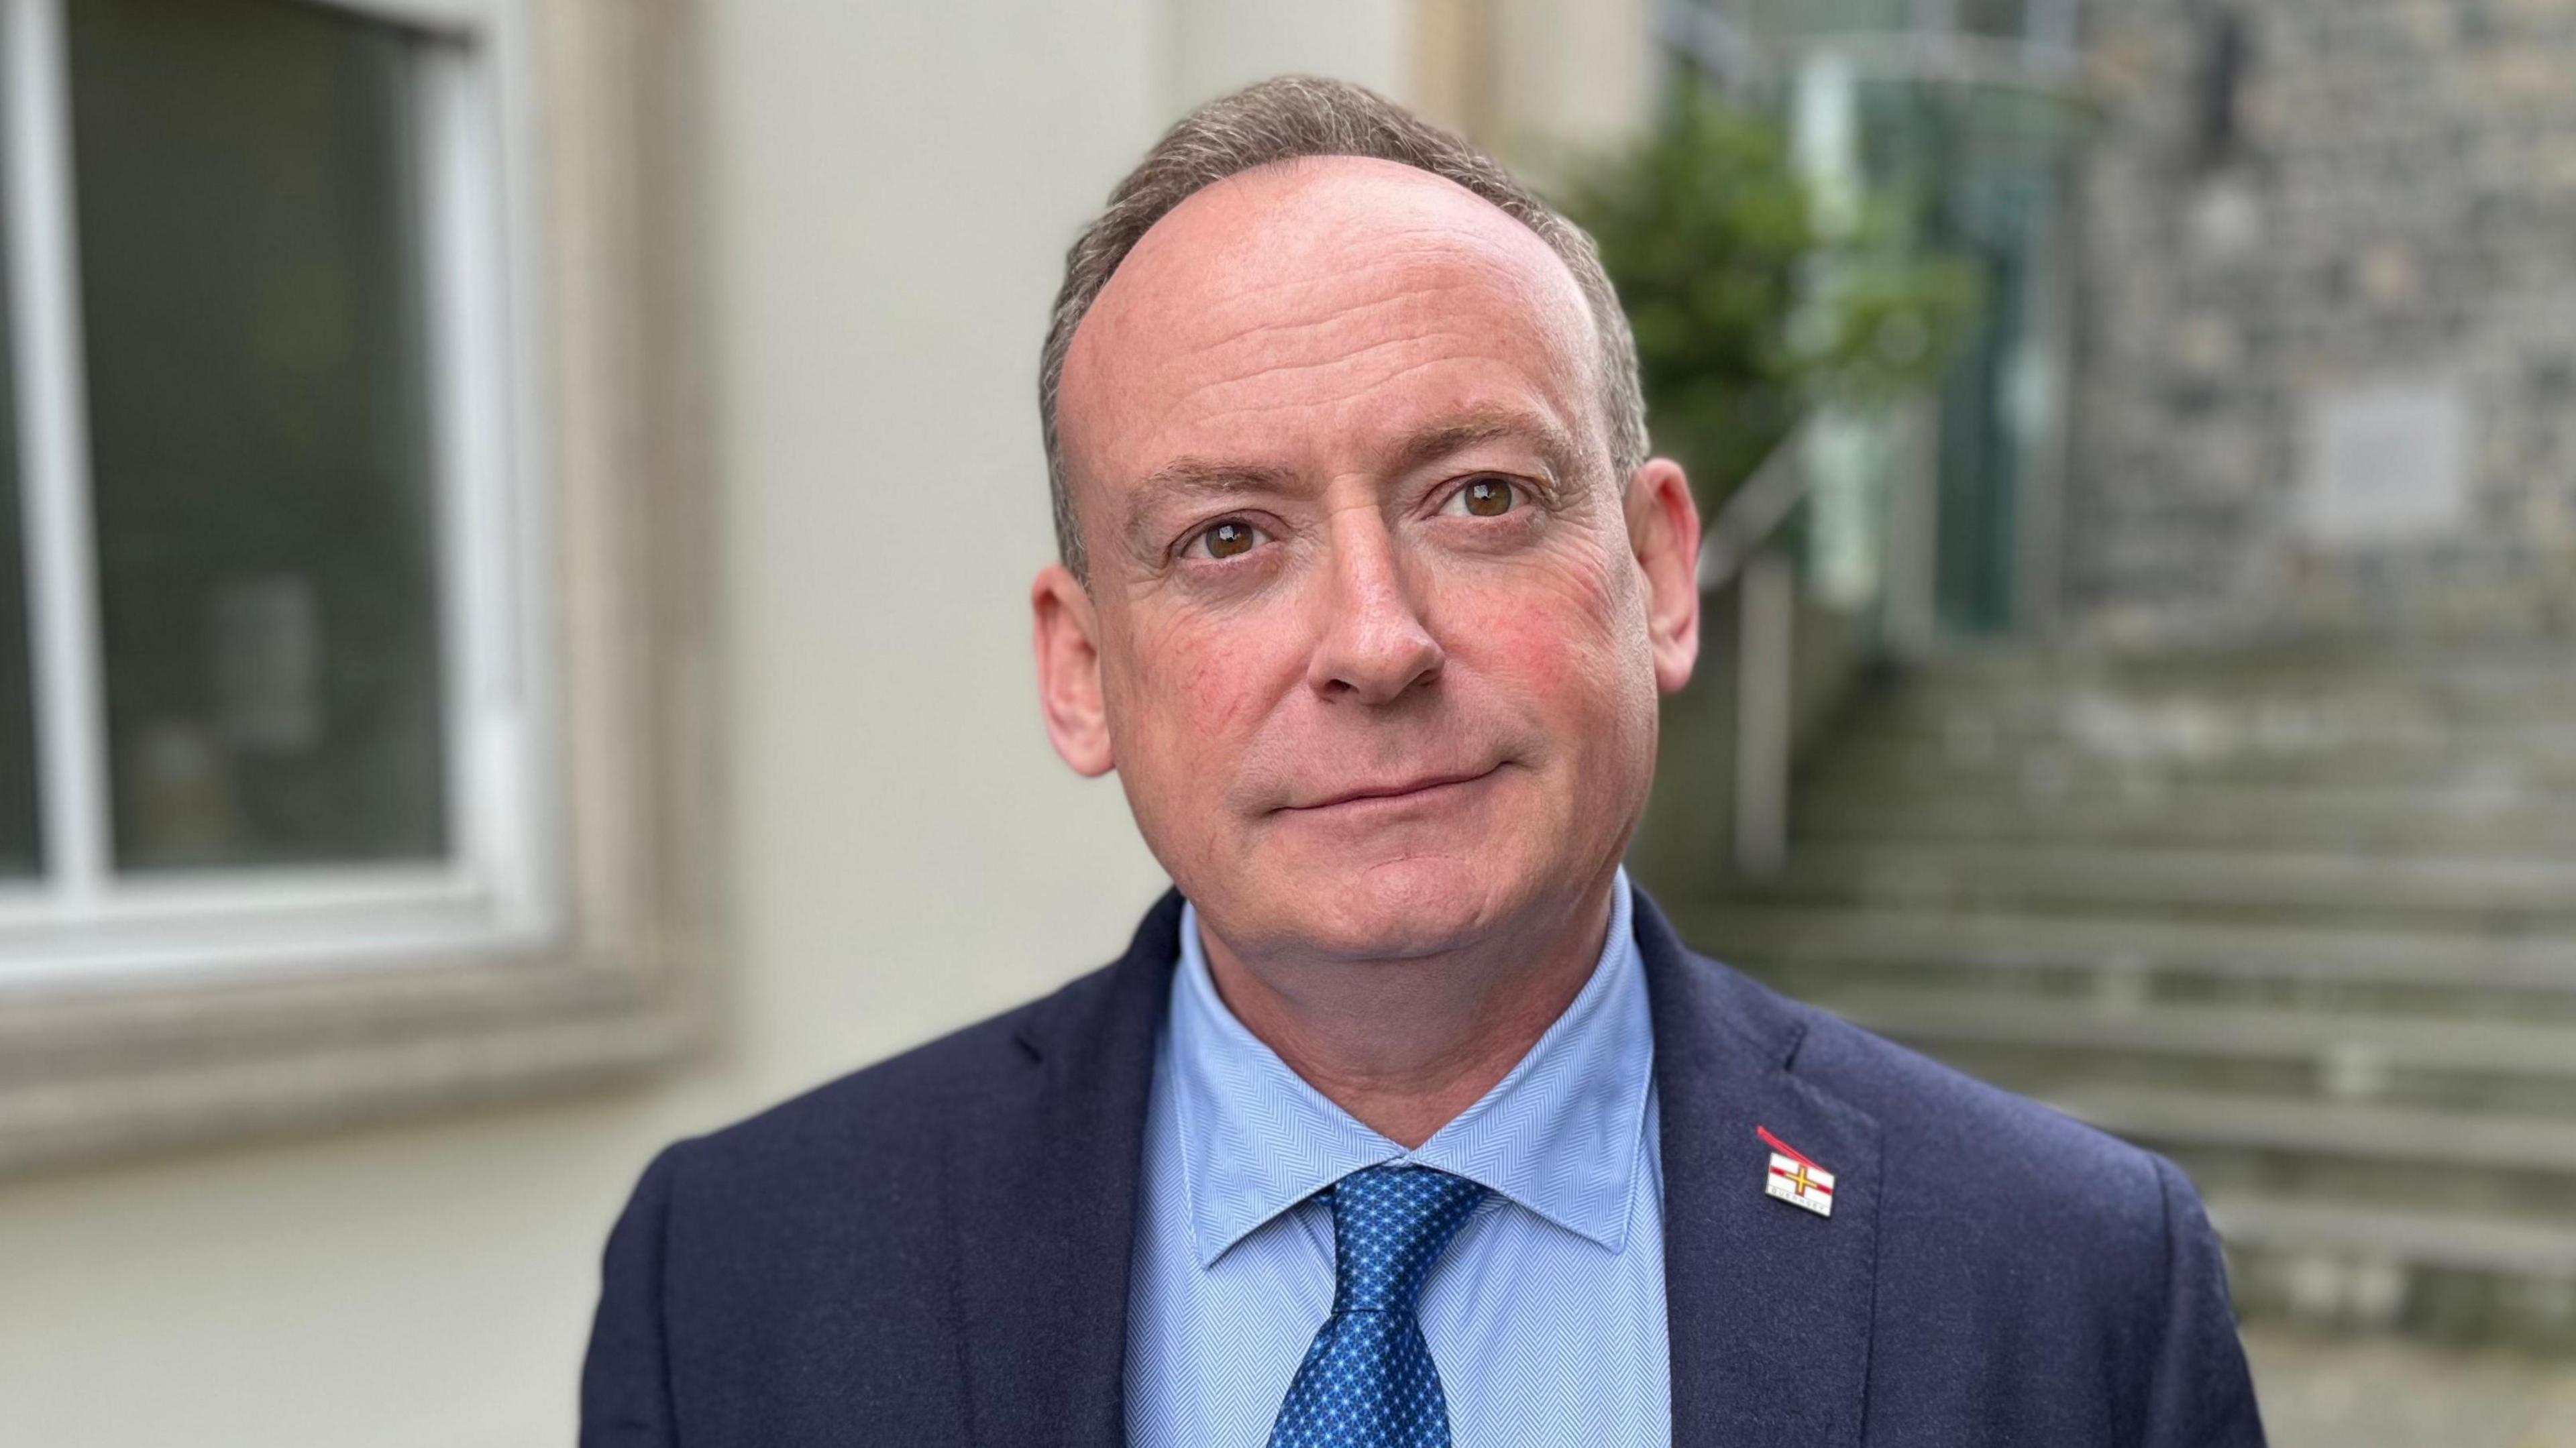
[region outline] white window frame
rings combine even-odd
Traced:
[[[423,37],[424,206],[450,856],[440,864],[159,871],[119,878],[112,863],[63,0],[0,0],[0,223],[6,230],[45,875],[0,889],[0,1168],[230,1132],[350,1118],[637,1070],[673,1059],[702,1034],[693,963],[703,951],[703,830],[706,501],[685,364],[693,329],[684,7],[666,0],[602,7],[571,0],[296,0],[402,25]]]
[[[449,858],[433,865],[213,869],[119,877],[113,865],[84,372],[63,0],[3,0],[10,28],[5,205],[18,395],[45,868],[36,881],[0,890],[0,981],[161,971],[255,970],[400,960],[423,951],[523,947],[549,940],[561,918],[553,876],[552,777],[537,748],[548,676],[543,581],[526,576],[543,554],[541,454],[516,444],[541,414],[525,394],[527,337],[513,332],[511,298],[530,286],[508,263],[531,248],[507,244],[508,134],[526,130],[508,81],[517,29],[495,0],[340,0],[337,6],[418,34],[427,320],[446,757]]]

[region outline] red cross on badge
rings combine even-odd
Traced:
[[[1773,1149],[1766,1178],[1766,1194],[1804,1208],[1822,1217],[1830,1217],[1835,1176],[1757,1124],[1757,1134]]]

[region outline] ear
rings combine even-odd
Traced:
[[[1668,694],[1679,692],[1691,679],[1699,649],[1700,593],[1697,580],[1702,525],[1682,467],[1668,458],[1654,458],[1642,465],[1631,477],[1626,496],[1626,521],[1632,549],[1647,584],[1647,623],[1659,689]]]
[[[1115,766],[1103,700],[1096,616],[1083,585],[1062,564],[1050,564],[1037,575],[1031,594],[1034,616],[1034,642],[1042,710],[1052,745],[1069,766],[1084,777],[1098,777]]]

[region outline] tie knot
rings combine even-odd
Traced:
[[[1376,1311],[1411,1315],[1429,1272],[1485,1193],[1484,1186],[1425,1166],[1379,1166],[1359,1170],[1340,1179],[1331,1190],[1337,1257],[1337,1288],[1333,1312]]]

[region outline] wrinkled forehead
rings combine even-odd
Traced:
[[[1571,272],[1536,233],[1471,191],[1412,166],[1367,158],[1331,157],[1279,163],[1225,179],[1191,196],[1150,228],[1118,268],[1079,326],[1067,354],[1058,402],[1059,435],[1080,474],[1118,474],[1153,465],[1157,440],[1212,418],[1254,423],[1260,414],[1330,405],[1440,355],[1469,387],[1479,359],[1497,376],[1519,369],[1560,401],[1583,400],[1568,427],[1595,436],[1595,349],[1588,305]]]

